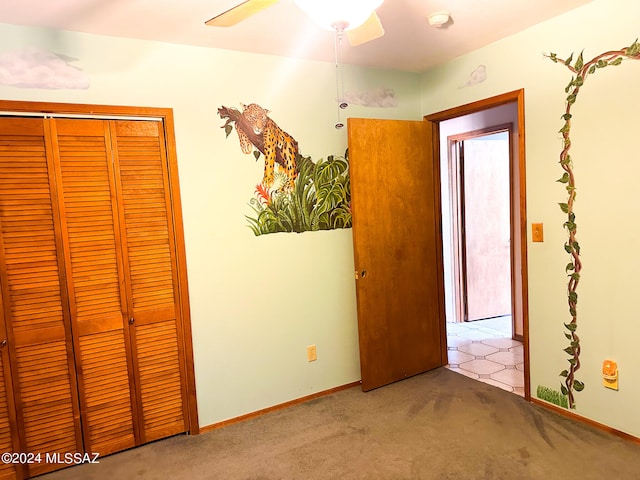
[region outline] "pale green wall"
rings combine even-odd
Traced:
[[[584,266],[578,291],[579,327],[582,349],[582,366],[577,375],[586,385],[585,391],[576,394],[577,414],[640,437],[640,417],[636,414],[640,400],[640,353],[640,317],[637,306],[636,278],[640,263],[636,250],[640,238],[640,213],[635,184],[640,175],[640,145],[638,141],[640,101],[637,90],[640,79],[640,62],[630,60],[617,67],[607,67],[588,78],[573,109],[572,148],[578,193],[575,209]],[[545,243],[528,243],[529,287],[529,314],[531,357],[531,386],[534,397],[538,384],[560,390],[559,372],[567,367],[562,322],[570,320],[566,305],[566,278],[563,270],[569,259],[562,246],[566,237],[562,225],[566,218],[556,203],[567,201],[564,186],[555,182],[562,174],[558,161],[562,146],[561,129],[566,86],[572,77],[569,70],[544,58],[542,52],[554,52],[563,57],[583,49],[586,61],[599,54],[627,46],[640,36],[640,3],[635,0],[598,0],[566,14],[459,58],[423,74],[421,87],[423,102],[422,113],[428,114],[521,88],[525,89],[526,158],[528,233],[532,222],[544,222]],[[616,392],[602,387],[601,362],[607,358],[617,360],[620,370],[620,390]],[[474,86],[459,88],[480,63],[487,67],[487,81]]]
[[[333,126],[336,119],[334,65],[330,63],[293,61],[281,58],[118,38],[0,25],[0,53],[24,47],[37,47],[79,59],[75,62],[91,79],[89,90],[50,90],[18,88],[0,85],[0,99],[165,107],[173,107],[183,209],[193,331],[198,403],[201,426],[208,425],[360,379],[351,229],[299,234],[278,234],[255,237],[248,227],[244,215],[252,213],[247,204],[262,176],[262,162],[241,153],[235,131],[227,140],[217,110],[219,106],[239,107],[239,103],[258,103],[272,111],[271,117],[298,140],[302,153],[316,160],[329,154],[343,154],[346,147],[346,129],[338,132]],[[350,115],[408,119],[420,119],[419,75],[346,68],[345,89],[358,91],[382,87],[393,88],[399,101],[398,108],[349,108]],[[306,346],[317,344],[318,361],[307,363]]]

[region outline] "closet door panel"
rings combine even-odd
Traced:
[[[146,121],[115,121],[113,127],[119,168],[121,187],[123,225],[131,295],[129,307],[134,319],[133,336],[143,422],[143,441],[149,441],[186,431],[186,396],[184,362],[181,319],[179,313],[174,237],[165,147],[160,122]]]
[[[121,256],[119,246],[119,231],[113,186],[114,173],[110,149],[108,123],[101,120],[56,119],[56,147],[65,243],[69,247],[66,258],[71,310],[79,355],[77,359],[85,445],[85,451],[105,454],[135,446],[133,399],[128,358],[128,338]]]
[[[18,441],[17,426],[15,418],[15,406],[13,400],[12,384],[9,365],[9,360],[7,344],[7,334],[4,323],[3,317],[0,317],[0,452],[18,452],[20,449]],[[18,473],[16,465],[9,463],[0,462],[0,480],[7,480],[17,478]],[[2,306],[2,300],[0,295],[0,306]]]
[[[51,165],[48,161],[43,120],[32,118],[1,118],[0,124],[0,232],[2,249],[0,256],[4,313],[7,326],[9,354],[13,365],[13,383],[15,388],[16,416],[19,427],[19,436],[22,452],[60,453],[82,451],[75,373],[70,344],[70,323],[62,270],[59,260],[61,254],[60,233],[52,200],[56,194],[50,186],[49,174]],[[34,475],[55,469],[56,465],[43,463],[29,466],[28,475]]]
[[[18,450],[14,445],[12,436],[14,432],[10,419],[10,409],[8,403],[8,397],[9,393],[7,387],[8,384],[4,381],[5,377],[5,369],[6,361],[4,357],[0,361],[0,452],[14,452]],[[16,478],[16,468],[13,464],[9,463],[0,462],[0,480]]]
[[[178,341],[175,321],[169,320],[143,325],[137,325],[136,330],[136,339],[140,376],[144,422],[144,429],[146,441],[150,441],[186,431],[182,391],[182,383],[180,366],[178,362],[179,352],[177,347]]]

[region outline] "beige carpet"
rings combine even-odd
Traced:
[[[81,465],[42,476],[40,480],[104,480],[219,479],[223,480],[392,479],[543,479],[620,480],[640,478],[640,445],[619,438],[570,420],[528,402],[516,395],[441,368],[368,393],[353,388],[202,435],[174,437],[103,458],[98,465]]]

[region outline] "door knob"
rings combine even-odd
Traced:
[[[4,348],[7,344],[7,340],[5,339],[3,339],[0,343],[0,348]]]
[[[133,325],[135,321],[134,317],[131,317],[129,320],[129,324],[132,325]]]

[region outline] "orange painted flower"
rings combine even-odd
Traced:
[[[255,192],[260,202],[266,205],[270,204],[272,199],[271,196],[269,189],[262,184],[257,184],[256,187]]]

